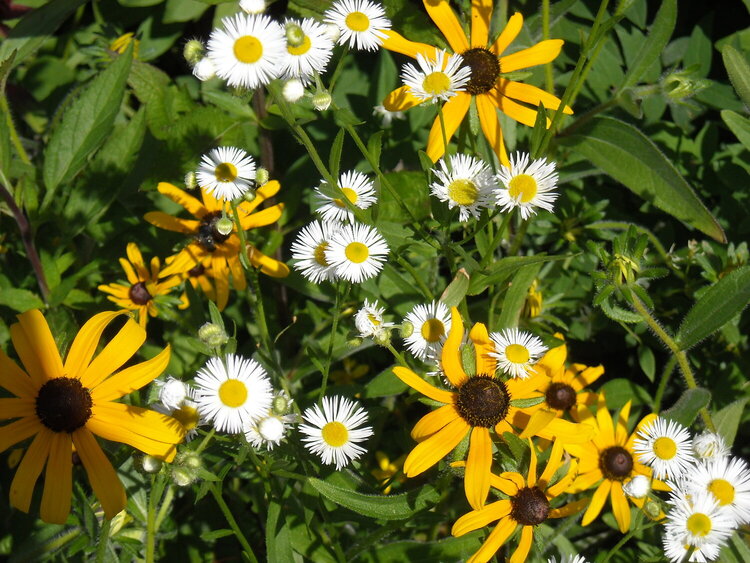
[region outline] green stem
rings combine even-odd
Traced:
[[[638,511],[635,522],[630,531],[621,538],[618,542],[612,549],[608,551],[605,557],[601,563],[607,563],[614,554],[633,537],[634,533],[639,530],[639,526],[643,516],[643,512]]]
[[[511,246],[508,252],[508,256],[515,256],[519,251],[529,225],[534,217],[533,215],[526,220],[521,223],[520,227],[516,233]]]
[[[666,364],[662,373],[654,399],[653,410],[654,413],[658,413],[661,408],[661,402],[668,383],[674,370],[676,363],[676,356],[672,355],[669,359]]]
[[[345,45],[332,76],[328,89],[329,93],[333,91],[335,84],[338,79],[340,74],[343,69],[345,60],[347,55],[349,51],[349,44]]]
[[[196,454],[199,454],[206,448],[216,432],[215,427],[212,427],[210,431],[206,435],[198,447],[195,451]]]
[[[155,483],[155,476],[151,475],[151,485],[148,499],[147,516],[146,541],[146,552],[145,559],[146,563],[153,563],[155,554],[156,513],[156,505],[157,501],[155,492],[156,488]]]
[[[398,262],[412,277],[422,293],[427,300],[430,301],[433,299],[432,293],[424,282],[418,274],[415,268],[401,255],[397,255],[396,258]]]
[[[15,123],[5,94],[3,91],[0,95],[0,110],[5,116],[6,123],[10,136],[11,141],[22,161],[26,164],[30,164],[31,162],[29,157],[24,148],[15,126]],[[4,167],[9,163],[2,163]]]
[[[243,549],[248,560],[252,563],[259,563],[249,543],[239,527],[227,504],[224,500],[220,489],[215,483],[211,483],[209,487],[220,509],[224,515],[233,532]]]
[[[342,288],[342,282],[338,281],[335,287],[335,299],[331,332],[324,368],[323,378],[320,391],[318,397],[319,402],[325,394],[332,360],[334,344],[340,313],[340,308]]]
[[[111,519],[103,518],[101,525],[100,530],[95,562],[98,563],[103,563],[109,542],[109,535],[111,524]]]
[[[169,484],[168,484],[166,488],[166,492],[164,496],[160,505],[159,510],[156,516],[155,525],[157,530],[160,528],[170,509],[173,500],[175,495],[175,487]]]
[[[274,358],[273,349],[273,344],[271,339],[266,317],[258,270],[253,267],[250,276],[256,300],[255,307],[255,317],[261,336],[261,341],[265,350],[265,354],[270,358]]]
[[[491,242],[485,255],[480,262],[480,269],[486,268],[494,256],[495,251],[501,242],[510,220],[514,213],[514,209],[504,215],[502,221]]]
[[[247,255],[247,243],[244,228],[243,230],[239,214],[238,205],[234,200],[230,203],[233,214],[233,217],[237,233],[240,240],[240,247],[239,256],[241,264],[246,271],[250,271],[253,267],[249,262]],[[221,209],[224,216],[226,212],[225,206]]]
[[[385,346],[393,355],[396,360],[403,366],[408,367],[408,365],[404,358],[402,354],[397,351],[393,346],[391,342],[388,342]]]
[[[550,0],[542,0],[542,40],[550,40]],[[546,90],[551,93],[554,93],[554,81],[552,63],[550,60],[545,66],[545,76]]]
[[[448,171],[452,173],[452,168],[451,163],[448,152],[448,144],[443,113],[442,108],[442,104],[437,103],[437,111],[441,130],[441,134],[443,143],[444,151],[443,160],[445,161]]]

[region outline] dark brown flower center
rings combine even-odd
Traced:
[[[604,450],[600,455],[600,468],[605,478],[610,480],[619,481],[623,481],[629,477],[633,469],[633,459],[631,454],[624,448],[620,446],[613,446]]]
[[[525,526],[531,526],[540,524],[547,519],[550,511],[550,504],[543,491],[536,487],[526,487],[519,489],[518,493],[511,498],[511,511],[510,516],[517,522]]]
[[[463,65],[469,67],[471,71],[471,77],[465,89],[472,95],[482,94],[490,91],[495,85],[499,76],[501,71],[498,57],[487,49],[478,48],[472,48],[462,53]]]
[[[189,277],[198,277],[202,276],[205,272],[205,268],[203,264],[199,264],[194,267],[190,269],[187,273]]]
[[[547,404],[554,409],[567,410],[576,404],[576,391],[569,385],[564,383],[556,382],[550,385],[545,394]]]
[[[132,285],[129,291],[129,296],[132,302],[138,305],[146,305],[152,298],[151,294],[148,291],[144,282],[138,282]]]
[[[198,232],[196,236],[196,241],[202,248],[208,252],[214,252],[217,245],[224,243],[232,233],[225,235],[220,233],[216,227],[216,225],[222,216],[221,211],[216,211],[207,214],[202,218],[198,228]]]
[[[459,388],[456,403],[456,407],[459,413],[469,425],[476,427],[492,427],[505,418],[508,412],[511,398],[506,386],[503,382],[497,380],[492,376],[481,374],[470,378]]]
[[[48,381],[40,388],[36,400],[36,413],[40,420],[46,427],[55,432],[66,432],[71,433],[84,425],[91,416],[92,399],[88,389],[84,388],[79,379],[66,377],[58,377]]]

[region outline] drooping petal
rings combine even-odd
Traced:
[[[468,502],[475,510],[483,506],[489,492],[492,460],[492,442],[487,428],[481,427],[474,427],[471,433],[469,451],[466,464],[464,483],[465,492]]]
[[[511,17],[503,30],[496,40],[490,48],[491,52],[499,57],[518,35],[522,29],[523,21],[523,17],[520,13],[516,12]]]
[[[544,429],[556,418],[556,413],[542,409],[539,409],[532,414],[525,426],[518,426],[523,429],[523,430],[519,437],[523,439],[538,435]]]
[[[161,352],[151,359],[129,367],[110,377],[92,389],[91,394],[95,405],[105,401],[112,401],[139,389],[152,381],[164,371],[169,363],[171,348],[168,344]]]
[[[610,496],[613,514],[618,524],[620,532],[624,534],[629,530],[630,526],[631,516],[629,504],[623,491],[621,482],[615,481],[612,485]]]
[[[59,432],[54,435],[51,442],[49,456],[46,468],[43,492],[40,509],[40,518],[49,523],[64,524],[70,512],[72,489],[72,440],[71,435],[65,432]]]
[[[158,191],[180,205],[193,215],[199,219],[200,219],[209,212],[206,208],[199,200],[173,185],[165,182],[160,182],[157,187]]]
[[[584,515],[580,525],[585,526],[592,522],[600,513],[606,501],[612,486],[612,482],[605,479],[599,486],[591,498],[591,502]]]
[[[6,355],[4,351],[0,349],[0,386],[18,397],[36,397],[37,391],[37,387],[30,377],[10,358]]]
[[[479,509],[474,510],[461,516],[454,524],[451,531],[452,535],[457,537],[486,526],[491,522],[500,520],[509,514],[511,510],[511,502],[507,499],[493,502]]]
[[[495,351],[494,343],[490,340],[485,324],[477,323],[471,329],[469,336],[474,345],[476,361],[476,374],[494,375],[497,368],[497,360],[489,354]]]
[[[472,0],[471,7],[471,47],[487,47],[489,35],[489,27],[491,19],[493,6],[493,0]]]
[[[404,473],[409,477],[414,477],[429,469],[453,450],[470,430],[469,425],[461,418],[457,418],[441,430],[416,446],[407,457],[404,463]]]
[[[577,513],[581,510],[588,504],[590,499],[584,498],[572,502],[558,508],[554,508],[550,510],[549,515],[550,518],[562,518],[570,516]]]
[[[113,373],[133,356],[146,339],[146,333],[144,329],[131,319],[128,320],[123,327],[85,369],[80,378],[83,386],[93,390],[105,379]],[[138,317],[142,319],[147,318],[146,309],[141,309]]]
[[[115,470],[90,431],[83,427],[75,431],[72,436],[78,454],[86,470],[91,487],[100,502],[106,518],[110,519],[125,508],[126,496],[124,488],[117,475]]]
[[[160,211],[153,211],[145,214],[144,219],[156,227],[174,232],[190,235],[196,233],[200,225],[199,221],[191,219],[186,219],[178,218]]]
[[[97,347],[102,334],[109,323],[122,313],[120,312],[103,312],[95,315],[85,323],[76,336],[67,355],[64,366],[64,370],[67,377],[75,378],[79,378],[85,369],[89,364]]]
[[[401,366],[393,367],[393,373],[402,381],[417,391],[430,398],[437,401],[448,404],[454,404],[455,393],[443,389],[439,389],[428,383],[412,371]]]
[[[529,467],[527,475],[527,485],[531,487],[535,486],[537,481],[537,467],[538,461],[535,447],[531,439],[529,437],[527,441],[528,441],[530,453],[530,460]]]
[[[16,350],[30,376],[39,384],[50,379],[59,377],[63,375],[63,365],[55,342],[46,320],[40,311],[35,309],[18,315],[19,323],[11,325],[11,336]]]
[[[280,218],[284,209],[284,203],[280,203],[269,207],[268,207],[260,211],[244,216],[244,218],[240,213],[240,221],[243,230],[248,230],[273,224]]]
[[[559,54],[564,42],[563,40],[555,39],[551,39],[537,43],[531,47],[500,58],[500,62],[501,72],[506,73],[548,63],[555,59]]]
[[[496,107],[492,102],[491,97],[492,94],[480,94],[475,97],[478,114],[483,133],[490,144],[501,163],[506,166],[511,166],[505,148],[502,130],[498,119]]]
[[[517,525],[516,521],[509,517],[504,517],[498,524],[489,535],[481,547],[466,563],[485,563],[490,560],[516,529]]]
[[[270,180],[261,186],[255,193],[255,198],[249,202],[242,202],[238,207],[241,218],[245,214],[249,214],[261,204],[277,194],[281,188],[280,183],[276,180]]]
[[[12,422],[6,425],[0,426],[0,453],[12,446],[31,436],[45,428],[40,421],[34,412],[33,416],[28,416]]]
[[[508,80],[499,78],[496,87],[504,96],[535,106],[544,105],[545,109],[550,110],[557,110],[560,105],[561,100],[555,96],[535,86],[523,83]],[[573,114],[573,109],[566,105],[562,113],[569,114]]]
[[[128,440],[133,436],[139,436],[153,442],[160,444],[156,449],[161,453],[164,449],[171,452],[176,444],[181,443],[186,432],[183,427],[175,418],[147,409],[114,402],[108,402],[92,406],[92,415],[85,425],[94,433],[110,440],[129,444],[139,448]],[[102,426],[111,427],[102,432]],[[152,455],[157,455],[145,450],[141,450]],[[166,454],[160,453],[158,455],[164,456]]]
[[[451,307],[451,328],[442,350],[441,357],[442,367],[446,377],[454,387],[458,387],[467,381],[468,377],[463,368],[461,357],[461,345],[463,341],[464,333],[463,322],[457,308]]]
[[[533,536],[533,526],[523,526],[518,547],[515,550],[509,560],[509,563],[521,563],[525,562],[531,547]]]
[[[265,255],[252,244],[248,244],[248,257],[251,263],[263,273],[275,278],[283,278],[288,276],[290,272],[289,267],[282,262],[271,257]],[[236,272],[232,268],[233,279],[235,283],[235,288],[241,290],[242,288],[237,287],[238,281],[245,279],[241,268]],[[235,262],[229,261],[230,269]],[[239,262],[236,262],[238,266]]]
[[[456,409],[454,404],[447,404],[433,411],[432,411],[421,418],[413,428],[411,432],[411,437],[416,441],[421,441],[427,438],[443,428],[453,420],[460,416]]]
[[[55,433],[44,427],[37,434],[25,453],[23,458],[17,469],[10,487],[10,504],[23,512],[28,512],[30,507],[35,485],[49,455],[51,443]]]
[[[449,142],[463,120],[469,108],[471,100],[471,96],[465,92],[461,91],[454,96],[443,106],[443,112],[446,142]],[[429,133],[426,151],[427,154],[433,162],[437,162],[445,153],[445,149],[439,116],[435,120]]]
[[[502,112],[511,118],[521,123],[530,127],[534,127],[537,115],[537,111],[522,105],[503,95],[501,91],[497,90],[493,90],[488,95],[492,103]],[[547,117],[547,128],[552,121]]]
[[[526,482],[523,477],[519,473],[513,472],[507,472],[507,471],[500,474],[500,478],[510,481],[519,489],[526,487]]]
[[[407,86],[402,86],[389,93],[383,101],[383,105],[386,110],[394,112],[407,110],[420,104],[425,100],[418,98],[411,94],[411,89]]]
[[[558,440],[555,440],[548,460],[544,471],[539,478],[540,487],[546,489],[550,480],[561,464],[563,449],[562,442]]]
[[[461,53],[469,48],[468,42],[464,31],[458,19],[450,6],[448,0],[423,0],[424,5],[430,17],[443,34],[454,52]]]

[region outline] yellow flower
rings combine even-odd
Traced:
[[[505,432],[517,433],[523,438],[539,436],[549,439],[559,437],[566,441],[583,442],[590,439],[593,429],[557,418],[555,413],[538,408],[532,413],[529,409],[513,406],[516,401],[543,397],[538,390],[547,377],[539,372],[525,379],[511,378],[504,382],[495,376],[497,362],[489,353],[495,351],[484,324],[476,323],[468,335],[475,346],[476,374],[468,377],[462,365],[460,345],[464,335],[463,322],[455,306],[451,311],[451,329],[442,351],[442,368],[446,377],[457,390],[453,391],[436,388],[405,367],[397,367],[392,370],[402,381],[428,397],[445,405],[423,417],[412,430],[411,437],[420,442],[409,454],[404,464],[404,472],[409,478],[418,475],[433,466],[450,452],[470,433],[470,438],[464,486],[468,502],[474,508],[481,508],[489,491],[492,460],[492,441],[489,430],[493,428],[500,437]]]
[[[543,294],[538,288],[538,280],[534,279],[529,289],[524,304],[522,314],[523,318],[533,318],[538,316],[541,314],[543,305]]]
[[[627,495],[623,492],[623,484],[637,475],[652,477],[652,469],[638,462],[633,450],[633,443],[640,428],[656,419],[656,414],[649,414],[641,420],[632,434],[628,434],[627,425],[631,404],[629,400],[620,410],[616,426],[606,406],[604,395],[600,394],[595,414],[585,407],[578,405],[575,418],[594,429],[595,433],[591,441],[583,444],[565,444],[566,451],[579,459],[579,475],[571,486],[570,492],[581,492],[598,485],[592,496],[590,504],[583,517],[582,525],[586,526],[598,517],[609,495],[614,517],[622,534],[629,530],[631,518]],[[669,491],[669,487],[661,481],[653,480],[651,485],[655,490]],[[632,502],[641,508],[647,497],[639,499],[631,498]]]
[[[120,258],[120,263],[127,276],[128,284],[115,283],[97,286],[99,290],[109,294],[108,299],[126,310],[134,311],[141,326],[145,328],[149,316],[155,317],[160,313],[156,300],[157,296],[169,294],[172,289],[181,283],[181,279],[175,275],[159,282],[159,277],[164,277],[164,273],[160,271],[160,262],[158,257],[153,257],[148,268],[138,247],[135,243],[128,243],[126,250],[128,259]],[[185,297],[183,297],[182,309],[188,305]]]
[[[128,32],[113,40],[109,46],[109,50],[122,54],[124,53],[132,41],[133,45],[133,58],[137,60],[139,51],[140,41],[134,38],[134,32]]]
[[[498,523],[477,552],[469,559],[467,563],[477,563],[489,561],[500,547],[504,544],[520,525],[521,529],[520,543],[510,558],[510,563],[520,563],[525,562],[533,540],[534,527],[551,518],[562,518],[576,513],[584,507],[588,499],[578,500],[558,508],[552,508],[551,503],[569,488],[576,474],[576,462],[572,461],[566,475],[552,486],[551,480],[555,473],[562,465],[563,448],[561,441],[555,441],[548,461],[543,473],[537,478],[537,458],[534,446],[529,439],[531,456],[527,479],[517,472],[505,472],[500,475],[491,475],[491,485],[509,497],[492,503],[480,509],[469,512],[457,520],[452,529],[452,535],[459,536],[483,527],[494,521]]]
[[[202,189],[202,202],[175,186],[163,182],[158,185],[159,191],[191,213],[196,219],[181,219],[160,211],[150,212],[144,216],[147,221],[158,227],[190,236],[192,240],[181,252],[167,259],[167,265],[161,275],[184,274],[201,265],[206,275],[210,275],[215,280],[216,304],[222,311],[228,302],[230,271],[235,290],[243,291],[246,287],[246,280],[239,256],[241,249],[236,224],[228,235],[220,234],[216,228],[216,223],[221,219],[223,209],[231,218],[231,210],[229,202],[219,201]],[[279,219],[283,210],[283,204],[277,204],[254,213],[255,208],[279,191],[281,185],[276,181],[270,181],[258,189],[254,201],[241,203],[238,207],[242,229],[246,231],[255,228],[270,225]],[[286,277],[290,270],[285,264],[263,254],[254,245],[247,243],[247,255],[250,262],[264,273],[273,277]]]
[[[371,473],[378,481],[382,485],[388,484],[382,492],[386,495],[390,493],[394,481],[402,483],[406,480],[403,474],[393,479],[401,470],[406,456],[404,455],[393,461],[389,459],[388,455],[378,450],[375,455],[378,464],[378,468],[371,471]]]
[[[465,116],[474,96],[482,130],[503,165],[509,165],[497,113],[498,109],[513,119],[531,127],[535,124],[537,109],[529,107],[543,105],[549,110],[556,110],[561,102],[557,97],[539,88],[505,78],[501,75],[550,62],[558,56],[563,44],[563,40],[544,40],[529,48],[504,56],[504,52],[521,31],[524,18],[518,12],[513,15],[504,29],[493,43],[489,44],[489,29],[493,5],[493,0],[472,0],[470,41],[447,0],[423,0],[427,13],[445,37],[453,52],[462,56],[465,64],[471,68],[472,74],[464,92],[460,91],[445,104],[443,111],[446,139],[450,140]],[[437,47],[410,41],[393,30],[387,30],[383,48],[415,58],[419,54],[433,60]],[[402,111],[421,103],[420,99],[410,94],[408,86],[404,86],[390,93],[383,102],[388,111]],[[428,136],[427,153],[435,163],[445,152],[440,122],[437,117]],[[566,106],[563,113],[572,114],[572,110]]]
[[[369,372],[371,366],[364,364],[358,364],[356,360],[350,357],[343,358],[342,368],[331,372],[330,378],[336,385],[346,385],[353,384],[356,380],[361,378]]]
[[[34,435],[16,472],[10,488],[10,503],[23,512],[29,511],[35,485],[46,463],[46,471],[40,509],[41,519],[51,523],[65,523],[70,510],[72,487],[72,452],[74,447],[87,473],[91,487],[100,501],[107,518],[112,518],[126,506],[125,490],[94,436],[128,444],[150,455],[168,461],[174,458],[177,444],[183,440],[185,431],[175,419],[151,410],[114,402],[120,398],[148,384],[166,368],[170,354],[169,346],[152,359],[120,369],[145,341],[146,332],[131,318],[98,355],[94,357],[102,332],[121,312],[103,312],[92,317],[77,334],[63,363],[46,321],[37,309],[18,315],[19,322],[11,326],[11,339],[25,371],[0,350],[0,385],[15,397],[0,399],[0,420],[15,420],[0,427],[0,452]]]

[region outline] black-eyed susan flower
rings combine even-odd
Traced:
[[[235,290],[246,289],[246,280],[239,256],[241,249],[236,224],[228,235],[217,231],[217,223],[222,219],[223,213],[229,213],[229,203],[222,202],[202,190],[202,201],[171,184],[162,182],[158,186],[159,191],[173,201],[179,204],[193,215],[196,219],[182,219],[160,211],[149,212],[143,217],[154,226],[188,235],[192,240],[181,252],[167,259],[167,264],[161,275],[193,273],[210,276],[214,279],[217,307],[222,311],[228,301],[230,273]],[[243,231],[273,224],[281,215],[284,204],[277,204],[255,212],[259,205],[277,193],[281,187],[277,181],[271,181],[258,188],[255,199],[250,202],[243,202],[237,207]],[[286,265],[262,253],[253,245],[248,243],[247,256],[253,266],[273,277],[286,277],[290,271]]]
[[[46,463],[46,470],[40,510],[41,519],[51,523],[65,523],[70,510],[72,489],[72,452],[74,447],[87,473],[92,490],[99,500],[107,518],[112,518],[125,507],[125,491],[114,469],[103,452],[94,435],[113,441],[125,443],[162,460],[171,461],[186,432],[175,419],[154,411],[116,402],[120,398],[148,384],[166,368],[170,354],[169,345],[152,359],[121,369],[145,341],[146,332],[130,318],[108,344],[95,356],[102,333],[121,312],[106,312],[95,315],[81,329],[75,338],[63,363],[45,318],[37,309],[18,315],[19,322],[11,326],[11,339],[25,371],[0,350],[0,385],[15,397],[0,399],[0,420],[14,420],[0,427],[0,452],[30,437],[34,436],[19,466],[10,487],[10,503],[23,512],[29,511],[35,485]]]
[[[437,463],[456,447],[466,436],[470,435],[464,487],[470,506],[478,509],[483,505],[489,491],[492,460],[492,439],[489,431],[492,427],[500,437],[505,431],[524,437],[539,436],[549,439],[556,437],[566,441],[585,442],[591,438],[592,428],[559,419],[552,413],[538,408],[532,415],[530,409],[514,406],[514,401],[529,399],[542,399],[538,389],[547,377],[539,373],[526,379],[503,380],[495,376],[497,362],[490,354],[494,347],[484,324],[476,323],[468,335],[475,348],[476,373],[470,376],[465,372],[461,359],[461,345],[464,335],[463,323],[457,309],[451,308],[451,328],[442,350],[442,371],[455,390],[442,389],[429,384],[411,370],[398,366],[392,371],[405,383],[443,406],[423,417],[411,431],[412,438],[420,442],[409,454],[404,465],[404,472],[409,477],[417,476]]]
[[[347,44],[351,49],[373,51],[382,45],[386,30],[390,29],[391,23],[385,15],[385,11],[381,5],[367,0],[337,0],[324,14],[325,22],[335,25],[339,30],[340,34],[337,43]]]
[[[659,479],[677,479],[693,465],[692,442],[688,429],[675,421],[657,417],[656,419],[641,427],[633,444],[633,449],[639,461],[649,466],[653,469],[655,477]]]
[[[449,157],[450,164],[448,165],[445,158],[439,161],[439,166],[432,170],[436,180],[430,185],[431,193],[441,201],[448,203],[449,210],[458,207],[459,211],[459,220],[463,222],[468,221],[469,217],[479,218],[481,210],[490,206],[493,198],[492,192],[496,185],[495,179],[488,165],[481,160],[468,155],[458,154]]]
[[[148,268],[139,249],[135,243],[128,243],[126,250],[128,260],[121,258],[120,263],[126,275],[128,284],[116,283],[97,286],[99,290],[109,294],[108,299],[124,309],[134,312],[140,325],[145,328],[149,316],[154,317],[158,316],[160,310],[157,301],[157,297],[170,294],[171,290],[182,282],[181,277],[165,275],[160,269],[160,261],[158,257],[153,257]],[[181,308],[185,308],[188,304],[183,296]]]
[[[574,514],[583,508],[588,501],[585,499],[572,502],[557,508],[551,507],[555,499],[566,492],[576,475],[576,462],[572,462],[566,474],[553,484],[552,479],[562,464],[563,447],[559,440],[555,442],[544,470],[537,479],[537,457],[533,443],[529,440],[531,455],[527,478],[516,472],[505,472],[500,475],[490,475],[490,485],[509,497],[467,513],[456,521],[452,529],[453,536],[460,536],[483,527],[494,521],[498,523],[477,552],[473,554],[467,563],[483,563],[489,561],[501,546],[505,544],[517,528],[521,528],[519,544],[509,559],[510,563],[522,563],[526,560],[531,547],[535,527],[552,518],[561,518]]]
[[[522,29],[523,17],[518,13],[514,14],[496,40],[490,44],[489,31],[493,7],[493,0],[477,0],[471,4],[471,39],[467,37],[460,22],[446,0],[422,0],[430,17],[445,37],[453,52],[462,56],[464,64],[471,69],[471,77],[464,92],[459,92],[446,103],[443,109],[445,136],[449,141],[466,115],[474,97],[482,129],[502,164],[509,163],[497,114],[497,109],[519,122],[534,127],[538,105],[542,104],[548,109],[557,109],[561,102],[557,97],[539,88],[504,78],[504,74],[551,62],[558,56],[563,44],[563,40],[544,40],[529,48],[507,55],[503,54]],[[419,55],[434,59],[437,48],[426,44],[409,41],[393,30],[388,30],[383,44],[383,48],[415,58]],[[419,104],[422,100],[412,95],[407,85],[389,93],[384,102],[385,108],[391,111],[401,111]],[[426,152],[435,163],[445,152],[442,129],[439,117],[434,120],[429,136]],[[565,107],[564,113],[572,113],[572,109]]]
[[[579,475],[571,487],[571,492],[581,492],[596,487],[591,498],[591,502],[583,516],[582,525],[586,526],[598,517],[609,496],[613,514],[622,533],[626,533],[630,526],[631,516],[628,497],[623,490],[623,485],[638,474],[652,478],[652,469],[637,460],[633,447],[638,430],[655,419],[656,414],[650,414],[643,418],[632,433],[628,434],[627,425],[631,404],[629,400],[620,410],[616,425],[606,405],[603,394],[600,394],[595,413],[584,407],[577,407],[574,417],[584,425],[594,429],[594,435],[591,441],[581,444],[565,444],[565,449],[579,460]],[[654,479],[651,487],[658,490],[671,490],[665,483]],[[631,501],[641,509],[646,498],[631,498]]]
[[[553,212],[553,204],[559,195],[554,191],[557,187],[558,177],[555,162],[549,162],[544,158],[531,161],[528,153],[516,153],[511,156],[509,165],[502,165],[497,175],[498,183],[495,193],[495,199],[498,206],[505,212],[518,208],[523,220],[537,213],[537,208]]]

